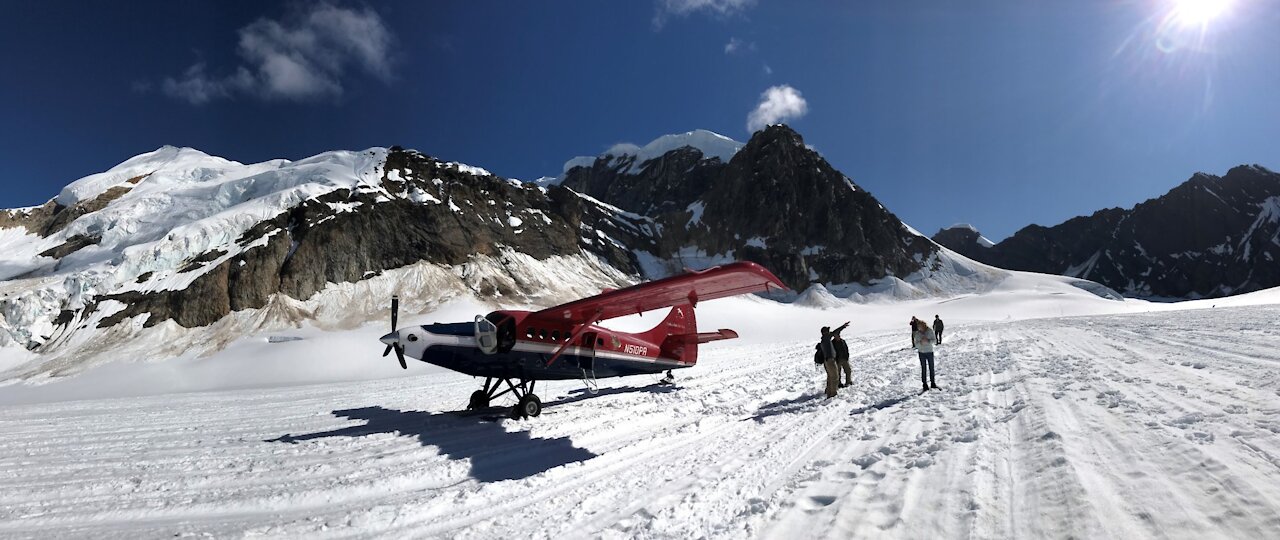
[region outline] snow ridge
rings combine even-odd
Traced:
[[[660,136],[642,147],[629,143],[620,143],[613,146],[598,156],[578,156],[567,161],[564,165],[563,172],[567,172],[576,167],[591,167],[598,158],[611,157],[616,162],[626,158],[634,158],[623,173],[634,174],[641,171],[645,163],[674,150],[685,147],[691,147],[702,153],[704,159],[716,158],[723,162],[728,162],[745,144],[719,134],[706,130],[699,129],[693,131],[677,134],[671,134]]]

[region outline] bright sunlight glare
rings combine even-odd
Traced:
[[[1229,10],[1233,2],[1232,0],[1171,0],[1173,4],[1171,17],[1183,26],[1204,26],[1213,20],[1221,16]]]

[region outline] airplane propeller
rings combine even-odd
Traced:
[[[399,343],[398,338],[388,344],[382,355],[384,358],[394,350],[398,359],[402,369],[407,369],[407,364],[404,355],[403,347]],[[391,306],[391,333],[384,337],[385,340],[397,331],[397,327],[399,297],[393,295]]]

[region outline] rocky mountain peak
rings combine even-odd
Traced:
[[[754,133],[746,146],[754,146],[756,151],[769,147],[773,147],[778,150],[797,147],[804,147],[803,137],[797,132],[785,124],[772,124]]]
[[[896,217],[804,143],[802,137],[786,125],[774,125],[756,132],[727,163],[716,160],[698,160],[696,155],[676,150],[654,159],[638,174],[622,174],[618,169],[603,166],[599,159],[592,168],[580,167],[567,172],[563,185],[658,221],[664,232],[658,243],[659,257],[683,260],[686,266],[704,266],[731,259],[746,259],[765,264],[793,288],[803,290],[811,281],[837,284],[864,283],[888,276],[905,276],[917,270],[934,249],[932,243],[909,232]]]

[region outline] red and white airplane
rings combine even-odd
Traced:
[[[539,311],[498,310],[468,322],[422,325],[397,330],[398,297],[392,299],[392,331],[379,339],[388,346],[382,356],[395,352],[402,367],[407,369],[406,356],[476,377],[485,377],[484,388],[472,393],[468,409],[488,408],[490,401],[509,392],[518,399],[510,417],[537,417],[541,412],[541,401],[533,392],[537,380],[593,379],[665,372],[695,366],[698,344],[739,337],[729,329],[698,333],[694,311],[698,302],[737,295],[787,289],[775,275],[756,263],[737,262],[700,271],[694,271],[617,290],[605,290],[600,294]],[[672,308],[663,321],[648,331],[633,334],[599,327],[601,321],[667,307]]]

